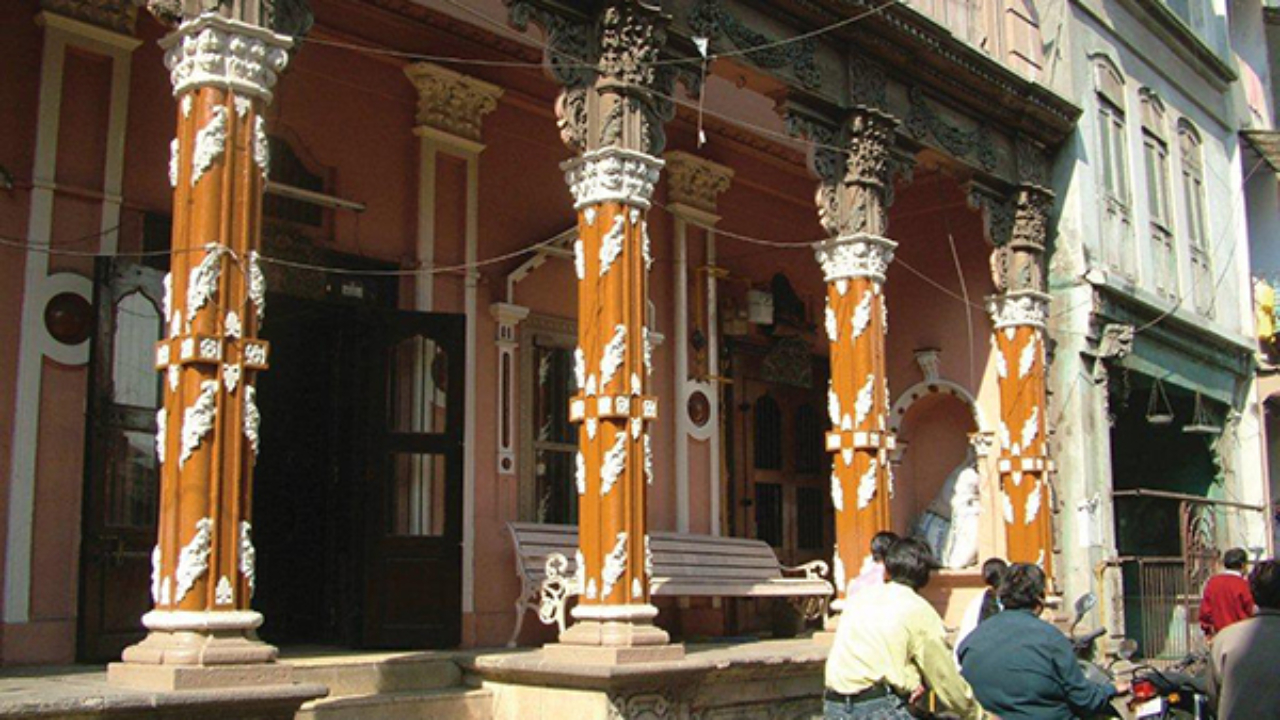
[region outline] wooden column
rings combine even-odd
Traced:
[[[790,131],[813,142],[809,165],[820,181],[817,198],[820,221],[832,237],[814,247],[828,287],[824,324],[830,347],[831,382],[827,396],[831,428],[826,437],[826,449],[833,454],[831,497],[837,515],[833,572],[837,593],[831,610],[841,611],[848,581],[857,575],[869,556],[870,541],[876,533],[890,528],[890,503],[893,481],[890,454],[895,442],[889,426],[890,402],[885,363],[886,308],[883,284],[897,244],[885,236],[892,189],[896,119],[871,107],[861,106],[848,113],[839,127],[792,106],[785,115]]]
[[[164,406],[157,414],[157,452],[161,465],[159,537],[152,559],[152,610],[143,619],[148,638],[124,651],[124,663],[111,666],[112,681],[174,688],[288,681],[288,666],[273,665],[276,649],[257,640],[255,630],[264,618],[249,608],[255,585],[255,552],[252,540],[252,483],[260,434],[254,384],[258,373],[268,368],[268,345],[257,336],[265,315],[265,286],[259,255],[262,192],[270,161],[262,111],[271,99],[271,88],[287,61],[292,39],[251,24],[208,13],[187,21],[162,41],[177,100],[177,134],[171,145],[169,179],[173,189],[173,252],[165,302],[167,337],[156,345],[156,366],[163,374]]]
[[[998,502],[1006,532],[1008,560],[1015,562],[1037,563],[1052,575],[1052,526],[1048,477],[1052,470],[1047,443],[1048,421],[1046,394],[1047,363],[1045,333],[1050,297],[1043,292],[1043,261],[1049,213],[1053,200],[1051,192],[1039,185],[1022,184],[1011,201],[1012,221],[1007,243],[995,249],[992,263],[998,289],[1003,292],[987,300],[994,327],[993,343],[1000,391],[999,457],[1000,495]]]
[[[670,644],[667,633],[652,625],[658,610],[649,602],[651,561],[647,531],[646,494],[655,477],[649,430],[658,415],[658,400],[649,392],[652,338],[646,323],[649,268],[652,262],[646,215],[663,163],[659,156],[665,143],[664,124],[675,112],[669,100],[681,65],[656,65],[665,44],[667,20],[654,5],[638,0],[608,0],[594,17],[573,14],[560,3],[512,2],[512,22],[523,29],[530,21],[540,25],[548,39],[547,69],[565,87],[555,105],[563,139],[579,156],[563,165],[578,216],[579,238],[574,246],[578,294],[579,343],[575,353],[578,393],[570,401],[569,418],[578,424],[579,438],[576,472],[579,501],[579,548],[574,565],[581,596],[571,615],[576,620],[546,652],[555,659],[599,664],[679,659],[684,648]],[[566,65],[566,56],[584,61]]]

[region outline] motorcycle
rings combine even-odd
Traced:
[[[1076,628],[1088,613],[1097,605],[1098,599],[1094,593],[1090,592],[1079,597],[1074,604],[1075,618],[1066,634],[1071,640],[1076,660],[1087,680],[1094,683],[1111,684],[1115,682],[1116,673],[1114,669],[1116,662],[1121,660],[1128,662],[1136,652],[1137,642],[1127,638],[1120,643],[1116,659],[1104,665],[1096,660],[1096,643],[1106,632],[1106,628],[1099,628],[1083,636],[1075,636]],[[1125,697],[1117,696],[1111,699],[1109,712],[1103,713],[1102,717],[1132,718],[1132,709]]]
[[[1149,720],[1173,718],[1204,720],[1215,717],[1209,702],[1206,675],[1208,658],[1202,653],[1193,653],[1169,668],[1161,669],[1145,665],[1137,667],[1132,682],[1132,696],[1129,704],[1136,720]]]

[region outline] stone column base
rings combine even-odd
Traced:
[[[610,665],[678,661],[684,658],[684,645],[671,643],[668,633],[646,621],[615,621],[583,620],[576,623],[561,634],[559,643],[545,646],[543,652],[545,658],[552,661],[571,663],[584,663]]]
[[[834,630],[824,630],[815,632],[812,636],[812,641],[821,645],[833,645],[836,634]]]
[[[242,688],[248,686],[274,686],[291,685],[293,680],[293,668],[289,665],[274,663],[200,666],[196,665],[163,665],[123,662],[110,664],[108,668],[108,681],[114,685],[152,691],[205,690],[220,688]]]

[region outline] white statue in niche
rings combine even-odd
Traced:
[[[975,453],[970,446],[965,458],[948,476],[938,494],[917,521],[915,533],[929,544],[934,556],[944,568],[959,569],[973,566],[977,562],[980,503],[980,476],[977,469]]]

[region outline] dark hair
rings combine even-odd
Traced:
[[[996,590],[1008,568],[1008,563],[1000,558],[990,558],[983,563],[982,570],[983,579],[988,588],[984,591],[978,619],[979,624],[1002,610],[1001,606],[997,598]]]
[[[1280,563],[1273,559],[1258,563],[1249,575],[1250,588],[1256,604],[1259,608],[1265,608],[1275,610],[1280,610]]]
[[[998,598],[1005,609],[1034,609],[1043,604],[1046,580],[1043,570],[1035,564],[1015,563],[1008,568],[998,588]]]
[[[1223,558],[1223,564],[1227,569],[1239,571],[1245,567],[1247,559],[1247,555],[1245,550],[1240,548],[1231,548],[1224,553]]]
[[[998,587],[1003,577],[1009,566],[1007,562],[1001,558],[994,557],[985,561],[982,566],[982,576],[986,585],[992,588]]]
[[[900,539],[890,547],[885,556],[885,567],[889,579],[917,590],[924,588],[928,582],[934,563],[929,546],[924,542],[916,538]]]
[[[887,553],[890,547],[900,539],[898,535],[890,531],[882,531],[875,534],[870,543],[870,552],[873,560],[877,562],[884,562]]]

